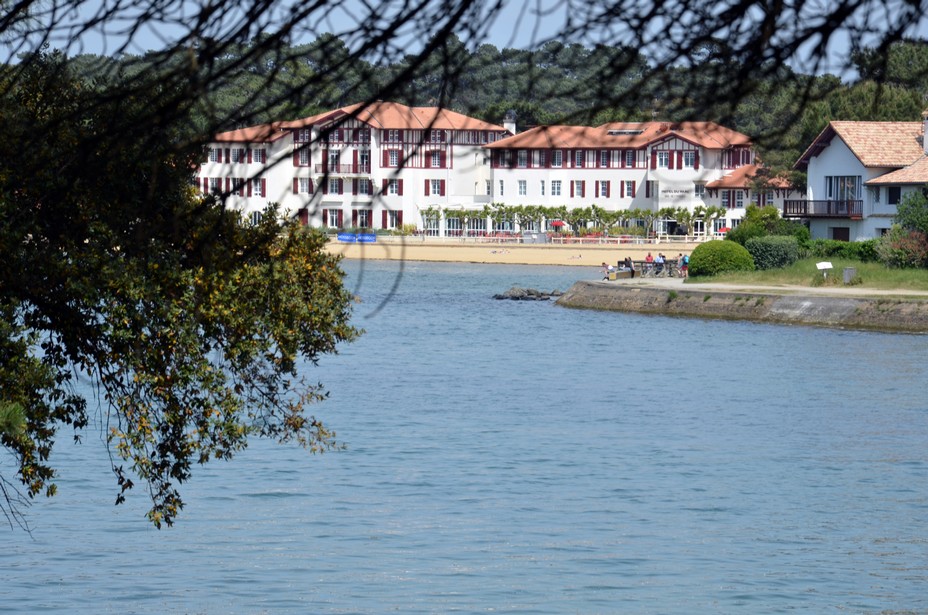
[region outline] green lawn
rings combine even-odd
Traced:
[[[863,263],[858,261],[839,259],[808,258],[799,261],[788,268],[746,273],[731,273],[711,277],[691,278],[695,282],[715,282],[745,284],[815,286],[824,284],[831,285],[843,285],[843,270],[847,267],[855,268],[861,280],[859,286],[867,288],[928,291],[928,269],[890,269],[878,263]],[[826,280],[815,264],[824,260],[831,262],[833,266]]]

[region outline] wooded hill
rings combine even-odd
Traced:
[[[293,119],[375,98],[386,98],[413,106],[441,105],[500,125],[507,110],[515,110],[519,131],[535,125],[559,123],[597,125],[610,121],[679,120],[713,120],[753,137],[763,161],[775,172],[787,171],[830,120],[920,121],[928,96],[928,40],[900,40],[883,52],[875,49],[856,50],[851,56],[858,75],[852,83],[829,74],[815,76],[796,73],[785,64],[748,67],[718,40],[702,46],[687,66],[656,67],[634,49],[603,46],[593,48],[550,42],[536,50],[501,49],[486,43],[471,52],[454,36],[442,42],[437,52],[426,57],[409,55],[398,63],[380,64],[353,59],[343,40],[324,34],[309,44],[265,51],[260,38],[207,57],[177,55],[172,62],[202,62],[229,67],[222,82],[209,84],[195,113],[194,126],[206,130],[216,126],[209,117],[227,118],[219,128],[228,129],[268,121]],[[79,76],[103,82],[165,67],[163,55],[108,57],[76,55],[71,61]],[[310,97],[289,94],[306,90],[296,85],[313,79],[321,82]]]

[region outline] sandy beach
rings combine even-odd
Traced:
[[[633,260],[644,260],[649,251],[654,255],[661,251],[668,259],[675,259],[680,253],[689,254],[697,244],[672,243],[656,244],[590,244],[576,245],[477,243],[428,242],[418,238],[410,238],[406,241],[367,243],[344,243],[333,241],[326,247],[331,253],[340,255],[347,259],[398,260],[511,264],[558,265],[597,267],[603,262],[614,263],[629,257]]]

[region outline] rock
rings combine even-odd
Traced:
[[[529,288],[529,289],[514,286],[504,293],[494,295],[493,298],[499,300],[510,299],[508,300],[541,301],[548,300],[553,297],[558,297],[563,294],[560,290],[555,290],[547,292]]]

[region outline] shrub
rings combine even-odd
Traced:
[[[823,239],[809,241],[806,250],[807,256],[817,258],[842,258],[850,260],[857,260],[863,262],[876,262],[882,260],[877,253],[877,247],[880,242],[879,238],[856,242],[852,242]]]
[[[690,276],[709,276],[731,271],[753,271],[755,267],[753,258],[746,248],[735,242],[722,240],[706,242],[697,246],[690,256],[689,271]]]
[[[799,240],[794,236],[769,236],[765,237],[755,237],[748,240],[745,246],[753,258],[757,269],[764,270],[783,268],[795,263],[799,257]]]
[[[879,259],[888,267],[901,268],[915,268],[928,266],[928,236],[921,231],[907,230],[895,224],[890,231],[879,242],[876,250],[879,255]]]

